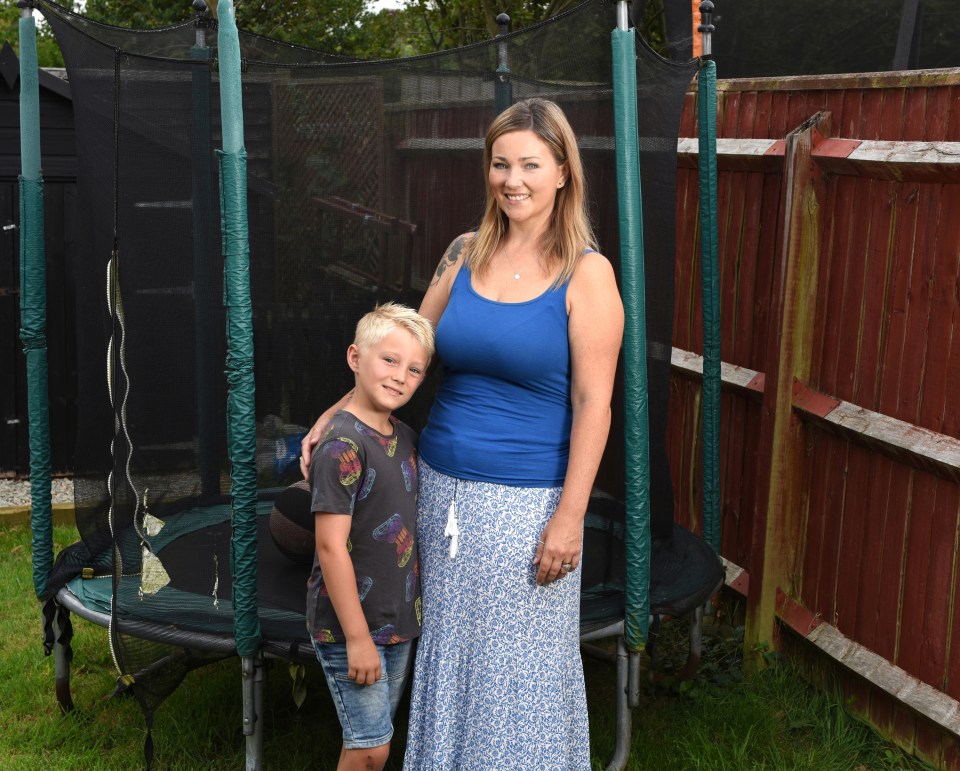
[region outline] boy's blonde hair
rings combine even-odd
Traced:
[[[363,351],[379,343],[393,330],[399,328],[408,331],[424,349],[429,360],[433,356],[435,347],[434,329],[430,321],[408,306],[390,301],[376,307],[361,318],[357,324],[353,344]]]

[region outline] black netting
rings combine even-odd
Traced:
[[[45,2],[41,7],[64,52],[74,101],[80,213],[74,274],[77,289],[78,437],[75,457],[77,518],[83,544],[59,562],[63,582],[87,565],[102,573],[102,552],[113,542],[116,568],[104,601],[115,617],[113,640],[121,669],[138,677],[140,701],[154,706],[202,656],[182,651],[181,633],[232,635],[228,461],[226,451],[225,325],[216,151],[221,144],[216,29],[188,24],[148,33],[104,27]],[[512,97],[546,96],[563,106],[580,140],[601,250],[617,265],[619,258],[609,36],[616,20],[612,3],[593,0],[549,22],[492,42],[431,56],[387,62],[355,62],[241,33],[256,388],[257,468],[261,497],[259,594],[263,635],[268,642],[307,638],[301,612],[308,569],[276,547],[268,522],[275,496],[298,477],[299,438],[307,426],[353,384],[344,356],[357,319],[377,302],[397,298],[416,307],[445,248],[453,237],[478,223],[483,201],[482,141],[497,99],[498,46],[506,45]],[[696,65],[667,63],[641,47],[638,62],[647,291],[654,533],[670,535],[673,499],[665,448],[673,295],[676,148],[681,102]],[[623,498],[623,441],[618,406],[596,500]],[[424,423],[433,388],[426,384],[400,416],[418,430]],[[621,524],[594,530],[623,537]],[[94,603],[97,589],[74,585]],[[164,635],[145,633],[150,623]]]
[[[724,78],[870,72],[903,69],[960,67],[960,51],[955,43],[960,24],[953,4],[945,0],[876,0],[868,3],[854,2],[824,3],[817,0],[797,0],[788,4],[757,0],[716,0],[715,5],[713,47],[719,76]]]

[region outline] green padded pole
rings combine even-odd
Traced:
[[[632,651],[645,647],[649,621],[650,542],[649,459],[649,435],[646,352],[645,282],[638,139],[635,32],[621,24],[612,34],[615,138],[618,188],[621,280],[625,312],[624,348],[625,380],[624,394],[625,406],[626,484],[627,527],[625,643]]]
[[[714,60],[705,60],[698,76],[699,163],[699,215],[700,219],[703,335],[703,370],[702,393],[703,433],[702,459],[703,469],[703,537],[719,555],[721,546],[720,519],[720,403],[721,381],[720,301],[718,252],[716,132],[716,66]]]
[[[25,355],[27,371],[31,493],[32,504],[31,515],[34,589],[37,597],[43,599],[53,559],[50,444],[49,439],[48,370],[46,331],[46,311],[43,183],[40,165],[39,77],[36,42],[36,25],[30,9],[25,9],[19,24],[20,59],[20,101],[21,175],[19,179],[20,243],[20,304],[21,324],[20,335]]]
[[[227,311],[227,348],[226,371],[228,384],[227,435],[232,477],[233,525],[231,564],[233,579],[234,633],[238,656],[249,657],[258,653],[260,646],[257,588],[256,440],[252,310],[250,288],[248,222],[247,217],[246,154],[243,144],[243,120],[239,39],[232,0],[218,0],[218,39],[223,150],[219,151],[221,192],[221,221],[224,257],[224,301]]]

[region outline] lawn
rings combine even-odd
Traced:
[[[669,672],[685,653],[683,621],[665,625],[664,667],[656,677],[645,677],[640,706],[633,713],[634,732],[629,770],[809,769],[846,771],[926,769],[850,717],[839,700],[812,690],[787,661],[775,660],[770,668],[753,677],[742,677],[739,656],[741,629],[713,620],[706,626],[705,659],[695,680],[680,684],[670,681]],[[105,630],[74,617],[72,688],[75,711],[62,716],[55,700],[52,658],[43,656],[39,605],[33,596],[29,530],[21,526],[0,526],[0,672],[0,767],[5,771],[125,769],[143,767],[145,724],[139,706],[131,697],[112,697],[117,681]],[[240,661],[234,657],[193,672],[156,713],[153,728],[155,769],[243,769],[244,742],[240,729]],[[292,696],[292,678],[286,663],[275,661],[269,669],[265,699],[265,767],[275,769],[333,769],[339,752],[339,725],[319,668],[305,668],[306,697],[299,709]],[[602,769],[612,754],[615,732],[613,667],[602,661],[585,658],[594,769]],[[400,769],[406,714],[401,706],[391,768]],[[56,527],[55,543],[64,546],[77,538],[73,528]]]

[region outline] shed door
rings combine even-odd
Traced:
[[[28,460],[27,417],[25,363],[19,339],[19,247],[17,186],[15,182],[3,180],[0,184],[0,273],[0,473],[18,472],[26,475]]]
[[[76,428],[76,375],[74,330],[75,308],[67,268],[73,240],[74,215],[76,206],[76,184],[69,182],[44,183],[44,201],[48,378],[48,400],[50,428],[50,459],[53,473],[69,473],[72,469],[72,452]],[[19,197],[17,181],[0,177],[0,475],[29,476],[28,396],[25,358],[20,340],[19,285]]]

